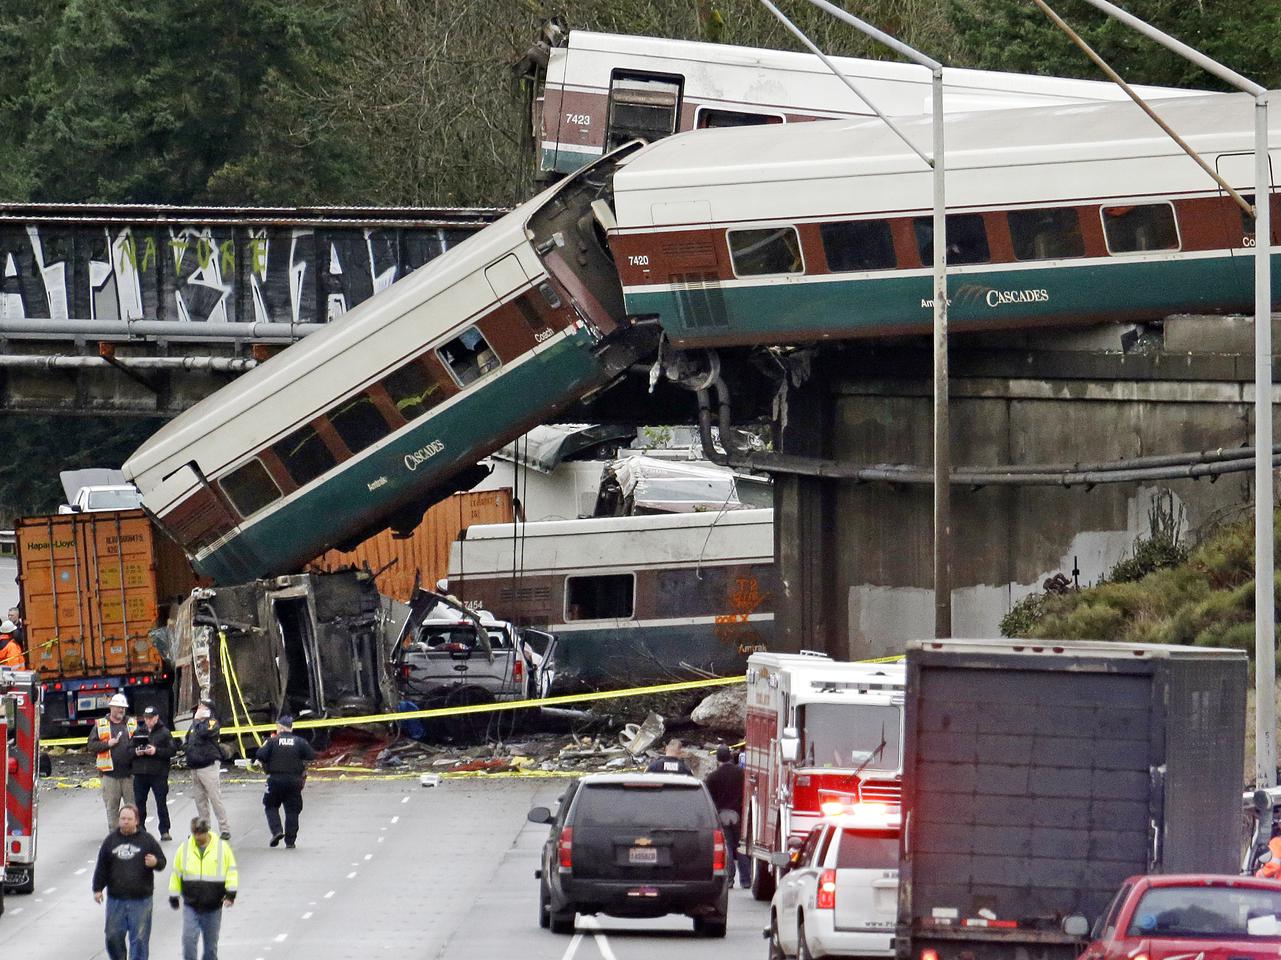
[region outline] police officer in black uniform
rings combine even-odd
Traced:
[[[293,733],[293,717],[283,713],[277,720],[277,731],[258,750],[257,759],[267,774],[267,785],[263,800],[267,821],[271,834],[270,847],[277,847],[283,838],[287,848],[294,848],[299,824],[299,815],[303,807],[302,791],[305,781],[307,762],[316,758],[316,753],[309,743]],[[284,827],[281,826],[280,808],[283,804],[285,812]]]

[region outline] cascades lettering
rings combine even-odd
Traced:
[[[995,307],[1012,304],[1048,302],[1050,298],[1047,289],[1025,289],[1007,291],[989,290],[986,295],[986,302],[989,307]]]
[[[440,453],[446,448],[442,440],[435,440],[403,457],[406,468],[412,472],[419,466]]]

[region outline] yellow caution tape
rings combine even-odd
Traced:
[[[744,676],[685,681],[619,690],[589,692],[536,699],[529,699],[399,712],[391,712],[349,717],[338,717],[295,721],[293,729],[312,729],[370,724],[527,709],[542,706],[554,706],[618,698],[678,692],[715,686],[726,686],[745,682]],[[266,732],[275,732],[275,722],[224,727],[219,731],[224,735]],[[43,746],[84,745],[87,740],[82,737],[41,740]],[[185,737],[186,731],[174,731],[174,737]]]
[[[375,714],[295,721],[294,730],[355,726],[376,723],[393,723],[407,720],[428,719],[517,710],[546,706],[557,706],[620,698],[680,692],[691,690],[744,683],[744,675],[684,681],[614,690],[562,695],[538,699],[529,699]],[[224,735],[257,734],[261,732],[275,732],[275,723],[239,724],[233,700],[233,726],[221,728]],[[84,738],[61,738],[41,741],[44,746],[85,744]],[[886,663],[903,661],[903,654],[859,661],[867,663]],[[185,736],[185,732],[174,731],[175,738]]]

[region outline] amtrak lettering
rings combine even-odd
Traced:
[[[986,295],[986,302],[989,307],[994,307],[1011,304],[1048,302],[1050,298],[1047,289],[1025,289],[1008,291],[989,290]]]
[[[415,471],[418,466],[444,451],[446,445],[440,440],[435,440],[411,453],[406,454],[403,458],[406,467],[410,472]]]

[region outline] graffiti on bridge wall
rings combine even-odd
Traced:
[[[325,323],[337,317],[473,233],[473,227],[285,227],[205,223],[126,225],[73,221],[58,224],[0,223],[0,319],[169,320],[197,323]]]

